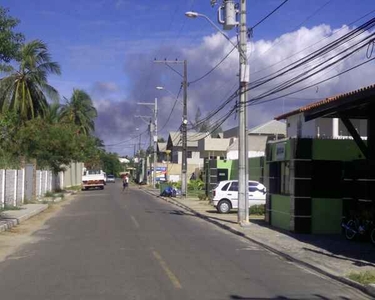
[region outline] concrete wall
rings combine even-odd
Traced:
[[[73,163],[65,172],[61,172],[55,176],[52,171],[44,170],[36,170],[35,172],[31,170],[26,179],[26,172],[24,168],[17,170],[6,170],[0,169],[0,207],[22,205],[25,200],[32,200],[32,198],[40,198],[44,196],[46,192],[58,189],[63,189],[72,186],[81,185],[83,163]],[[64,178],[68,177],[68,180],[64,182]]]

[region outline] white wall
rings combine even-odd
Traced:
[[[202,165],[203,167],[204,159],[200,158],[200,152],[198,151],[192,151],[192,158],[188,158],[187,161],[188,164],[193,164]],[[182,162],[182,159],[181,160]]]
[[[265,152],[263,151],[248,151],[248,158],[259,157],[265,156]],[[232,150],[227,152],[227,159],[230,160],[237,160],[238,158],[238,151],[236,150]]]
[[[299,134],[299,125],[300,127],[300,137],[305,138],[314,138],[318,137],[323,138],[336,138],[343,137],[347,138],[351,136],[350,135],[347,130],[343,123],[339,120],[338,136],[334,132],[334,118],[320,118],[306,122],[305,123],[303,113],[302,113],[287,117],[287,137],[297,137]],[[355,127],[362,137],[366,137],[367,133],[367,124],[366,120],[351,120],[354,127]]]

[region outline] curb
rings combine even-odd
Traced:
[[[44,204],[43,206],[35,209],[17,218],[7,218],[0,220],[0,232],[3,232],[9,230],[13,227],[14,227],[27,220],[39,214],[44,211],[48,208],[49,204]],[[77,192],[73,191],[64,195],[64,198],[60,197],[54,199],[54,201],[49,201],[52,203],[56,203],[61,201],[65,199],[70,196],[77,194]]]
[[[310,263],[297,258],[279,250],[260,241],[253,238],[248,237],[242,232],[236,229],[222,223],[198,212],[191,208],[185,205],[170,199],[160,196],[158,196],[147,190],[142,190],[155,197],[162,199],[167,202],[184,209],[192,213],[200,218],[205,220],[219,227],[237,235],[246,239],[268,250],[269,251],[282,257],[288,261],[292,262],[312,270],[346,285],[359,290],[364,293],[373,297],[375,297],[375,285],[371,284],[366,286],[344,277],[336,275],[314,265]]]
[[[48,208],[48,205],[46,204],[41,207],[39,207],[17,218],[13,218],[5,219],[0,221],[0,232],[6,231],[11,229],[11,228],[16,226],[25,221],[40,213],[44,211]]]

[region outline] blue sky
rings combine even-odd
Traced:
[[[190,20],[185,17],[184,12],[190,10],[201,12],[216,20],[216,8],[211,8],[209,0],[153,0],[132,1],[124,0],[66,0],[62,1],[50,0],[3,0],[1,5],[10,9],[10,14],[22,20],[18,29],[25,34],[27,40],[40,39],[47,43],[54,60],[60,63],[63,71],[62,76],[50,78],[51,83],[60,91],[61,96],[69,97],[74,87],[86,89],[92,96],[99,111],[98,134],[108,144],[127,139],[135,134],[135,128],[143,126],[141,121],[133,118],[134,113],[147,114],[147,110],[136,106],[136,101],[152,101],[153,97],[160,96],[154,87],[161,84],[167,86],[172,92],[177,93],[180,79],[163,66],[155,66],[152,61],[156,57],[178,59],[190,58],[189,69],[190,78],[196,77],[209,69],[209,61],[218,60],[227,46],[224,41],[218,39],[213,28],[203,19]],[[347,24],[375,8],[374,0],[289,0],[283,7],[255,30],[253,38],[254,47],[262,47],[261,41],[273,42],[283,35],[300,29],[301,22],[308,30],[307,35],[311,34],[311,43],[315,34],[332,34],[329,30],[319,33],[312,30],[313,27],[326,25],[333,30]],[[209,94],[213,86],[219,85],[224,75],[219,71],[205,82],[191,88],[192,103],[189,110],[192,120],[198,105],[205,113],[214,107],[217,96]],[[248,0],[248,25],[251,26],[283,1],[280,0]],[[275,56],[282,58],[283,54],[290,45],[285,44],[272,51],[254,62],[254,68]],[[270,115],[266,113],[260,118],[250,118],[249,126],[256,125],[282,112],[281,108]],[[162,134],[166,137],[168,130],[175,130],[180,119],[178,108],[175,115]],[[161,122],[169,113],[171,105],[171,98],[161,102]],[[330,87],[326,92],[343,92],[348,86],[343,84],[339,87]],[[120,147],[114,150],[124,154],[132,151]],[[305,94],[305,99],[329,95],[320,94],[312,96]],[[303,102],[292,102],[287,108],[296,107]],[[232,68],[235,67],[236,56],[232,60]],[[217,95],[221,95],[227,91],[223,89]],[[320,12],[311,15],[320,8]]]

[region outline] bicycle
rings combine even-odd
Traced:
[[[349,220],[348,222],[344,222],[343,221],[342,226],[345,230],[345,235],[346,239],[351,240],[352,240],[357,236],[369,236],[369,237],[371,241],[375,246],[375,225],[373,221],[371,220],[362,220],[359,218],[354,218]]]

